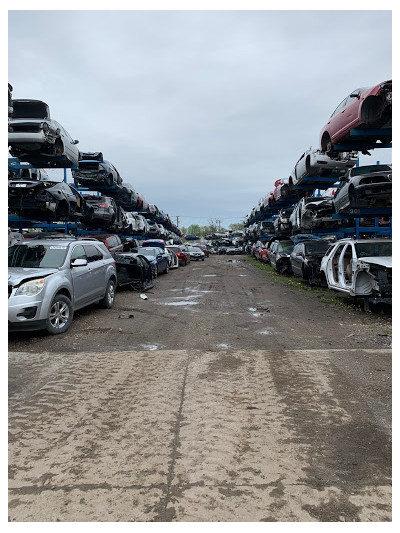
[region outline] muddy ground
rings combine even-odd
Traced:
[[[160,276],[146,301],[130,290],[119,292],[113,310],[91,307],[77,313],[69,332],[56,338],[42,333],[9,335],[10,521],[391,521],[391,319],[387,307],[367,314],[329,291],[309,290],[295,279],[276,276],[245,257],[214,256]]]

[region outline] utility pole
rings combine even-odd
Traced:
[[[216,219],[216,224],[217,222],[219,230],[218,232],[220,233],[221,229],[221,221],[222,220]]]
[[[179,226],[179,216],[176,216],[176,224],[178,228]]]

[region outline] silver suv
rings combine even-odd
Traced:
[[[74,311],[99,301],[103,308],[111,308],[114,302],[117,278],[115,262],[103,243],[98,241],[55,239],[34,240],[15,244],[8,248],[8,317],[9,331],[46,329],[51,334],[65,333],[72,322]]]

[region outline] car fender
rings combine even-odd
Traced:
[[[46,317],[49,308],[56,294],[65,291],[70,295],[71,302],[74,307],[74,290],[72,280],[68,274],[66,270],[61,270],[47,277],[46,278],[46,283],[45,294],[43,298],[42,313],[45,310]]]

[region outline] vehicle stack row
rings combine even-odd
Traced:
[[[80,152],[77,147],[78,141],[73,139],[61,125],[51,118],[48,105],[41,101],[24,99],[12,99],[12,88],[9,84],[9,112],[8,137],[10,154],[17,159],[9,159],[9,199],[10,227],[17,229],[32,227],[48,229],[63,229],[61,222],[68,223],[70,228],[77,234],[82,235],[102,231],[139,237],[161,237],[165,239],[180,242],[181,232],[172,222],[168,214],[149,204],[141,194],[136,192],[129,183],[125,183],[113,164],[104,159],[102,152]],[[46,168],[64,168],[64,181],[50,180],[46,173]],[[66,168],[71,169],[73,183],[67,183]]]
[[[356,89],[341,102],[321,131],[319,148],[306,150],[297,161],[289,176],[275,181],[274,190],[261,199],[245,219],[245,249],[259,259],[268,262],[279,271],[299,275],[313,283],[321,282],[331,288],[355,295],[370,296],[386,298],[390,292],[387,288],[391,282],[391,240],[392,192],[392,165],[374,164],[359,166],[359,153],[370,155],[370,150],[391,147],[392,81],[386,81],[371,88]],[[378,279],[390,279],[390,283],[378,283]],[[374,259],[365,258],[366,248]],[[369,244],[365,243],[359,237],[368,238]],[[334,240],[342,244],[329,246]],[[390,258],[381,254],[388,254],[390,247]]]

